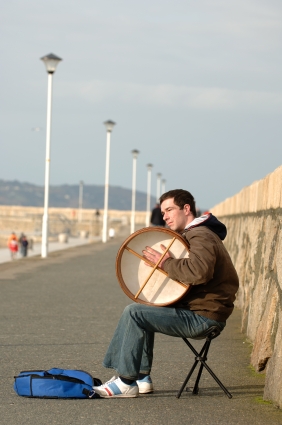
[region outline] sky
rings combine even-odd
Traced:
[[[1,0],[1,17],[0,48],[2,60],[1,71],[0,179],[27,182],[43,186],[45,170],[47,93],[47,72],[40,58],[50,53],[62,58],[53,76],[50,185],[73,184],[105,185],[106,137],[105,121],[112,119],[116,124],[111,135],[110,154],[110,185],[132,189],[133,149],[140,150],[137,160],[136,189],[147,192],[147,163],[153,164],[151,194],[157,193],[157,173],[161,173],[162,187],[165,191],[178,188],[189,190],[194,196],[199,208],[209,209],[275,170],[282,162],[281,123],[282,93],[281,89],[282,61],[282,0],[102,0]]]

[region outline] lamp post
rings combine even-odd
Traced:
[[[51,115],[52,93],[52,78],[58,64],[62,59],[58,57],[53,54],[49,54],[41,58],[45,65],[48,75],[47,103],[47,114],[46,137],[46,151],[45,174],[45,181],[44,204],[44,210],[42,222],[42,237],[41,254],[42,258],[46,258],[48,255],[48,217],[49,195],[50,166],[50,151],[51,129]]]
[[[151,174],[153,165],[151,164],[147,164],[147,199],[146,218],[146,227],[149,227],[150,223],[150,217],[151,209],[150,205],[151,189]]]
[[[162,174],[161,173],[157,173],[157,187],[156,200],[157,204],[159,202],[160,194],[160,190],[161,178]]]
[[[161,191],[161,195],[165,193],[165,188],[166,180],[164,179],[162,179]]]
[[[135,149],[136,150],[132,150],[133,158],[133,165],[132,184],[132,200],[131,219],[131,234],[134,233],[135,229],[135,213],[136,193],[136,169],[137,157],[139,153],[139,151]]]
[[[102,236],[102,241],[103,243],[107,242],[107,238],[108,216],[108,204],[109,182],[109,176],[110,154],[110,143],[111,133],[113,129],[113,128],[116,123],[110,120],[104,122],[104,124],[106,128],[107,135],[106,144],[106,160],[105,179],[105,183],[104,204],[103,225]]]
[[[83,183],[84,185],[83,181],[80,181],[79,188],[79,215],[78,220],[80,224],[82,220],[82,213],[83,197]]]

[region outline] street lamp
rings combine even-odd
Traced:
[[[83,183],[84,185],[83,181],[80,181],[79,188],[79,215],[78,220],[80,224],[82,220],[82,213],[83,197]]]
[[[165,193],[165,188],[166,180],[164,179],[162,179],[161,191],[161,195]]]
[[[139,151],[137,150],[132,150],[133,158],[133,165],[132,184],[132,200],[131,219],[131,234],[134,233],[135,229],[135,213],[136,193],[136,167],[137,157],[139,153]]]
[[[55,71],[58,64],[62,59],[58,57],[53,54],[49,54],[41,58],[45,65],[48,75],[47,103],[47,114],[46,137],[46,151],[45,174],[45,181],[44,204],[44,210],[42,222],[42,239],[41,254],[42,258],[46,258],[48,254],[48,216],[49,194],[50,167],[50,151],[51,129],[51,115],[52,93],[52,77]]]
[[[146,218],[146,227],[149,227],[150,223],[150,219],[151,209],[150,205],[151,189],[151,174],[153,165],[151,164],[147,164],[147,199]]]
[[[103,223],[102,237],[102,241],[103,243],[107,242],[107,236],[108,214],[108,204],[109,182],[109,176],[110,154],[110,143],[111,133],[113,129],[113,128],[116,123],[110,120],[104,122],[104,124],[106,128],[107,133],[106,150],[106,160],[105,181],[104,206]]]
[[[160,195],[160,190],[161,178],[162,174],[160,173],[158,173],[157,176],[157,189],[156,198],[156,202],[159,203]]]

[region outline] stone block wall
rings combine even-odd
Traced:
[[[49,208],[48,212],[49,216],[49,237],[52,238],[61,233],[66,233],[73,236],[77,236],[82,231],[88,232],[89,236],[98,236],[102,234],[103,210],[100,210],[100,214],[97,218],[96,210],[92,209],[82,209],[82,210],[67,208]],[[43,208],[37,207],[8,206],[0,205],[0,247],[6,247],[8,236],[13,231],[18,235],[22,232],[37,241],[41,239]],[[109,210],[108,212],[109,226],[115,229],[116,234],[123,235],[125,230],[129,227],[131,218],[131,211]],[[146,215],[146,211],[136,211],[135,216],[136,230],[141,227],[145,227]]]
[[[212,208],[211,212],[227,225],[228,233],[225,244],[232,258],[240,279],[240,286],[237,296],[236,304],[242,311],[242,331],[246,333],[253,345],[251,357],[251,363],[257,371],[265,371],[266,375],[264,398],[272,401],[278,406],[282,408],[282,271],[282,166],[262,179],[245,188],[237,194]]]

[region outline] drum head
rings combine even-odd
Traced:
[[[177,301],[189,290],[189,286],[169,278],[166,273],[158,268],[152,273],[153,268],[145,264],[142,251],[147,245],[163,254],[163,251],[160,246],[162,243],[166,248],[172,242],[169,252],[172,257],[179,259],[189,257],[188,246],[185,240],[177,233],[167,228],[155,227],[148,227],[137,231],[130,236],[123,244],[119,250],[116,260],[116,274],[121,287],[128,297],[139,303],[158,306],[164,306],[169,305]],[[139,295],[136,296],[144,283],[146,283]]]

